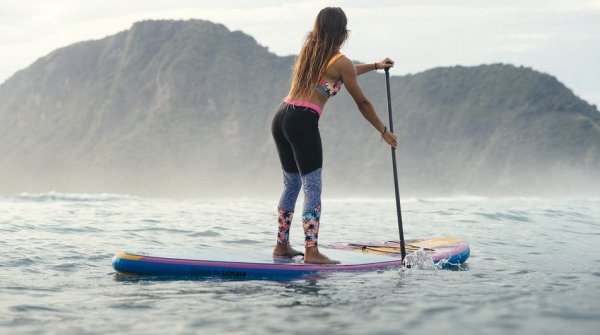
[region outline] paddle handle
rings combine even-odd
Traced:
[[[400,197],[399,188],[397,167],[396,158],[396,150],[392,146],[391,150],[392,160],[393,175],[394,179],[395,195],[397,213],[400,245],[401,258],[404,262],[406,255],[405,242],[404,238],[402,217],[401,212]],[[394,133],[393,125],[392,110],[389,73],[389,68],[385,68],[385,74],[387,94],[388,113],[389,123],[389,128],[390,132]]]

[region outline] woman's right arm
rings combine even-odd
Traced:
[[[373,106],[364,93],[358,83],[356,69],[352,61],[345,56],[343,56],[338,63],[344,85],[356,103],[359,110],[365,119],[371,123],[380,133],[385,141],[395,149],[397,145],[397,139],[395,135],[391,133],[377,115]]]

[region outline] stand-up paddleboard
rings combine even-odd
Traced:
[[[361,243],[339,244],[320,248],[327,256],[342,263],[331,265],[305,264],[301,256],[292,258],[282,257],[273,257],[268,250],[249,250],[201,249],[184,252],[177,252],[159,251],[147,252],[127,251],[116,254],[113,259],[113,268],[119,272],[127,274],[158,276],[162,275],[173,276],[197,276],[243,278],[300,276],[308,274],[328,272],[359,271],[371,271],[402,267],[402,260],[397,250],[399,246],[391,246],[386,242],[365,244]],[[468,245],[454,239],[447,239],[453,243],[448,244],[439,239],[409,241],[413,247],[412,251],[425,250],[435,263],[445,259],[452,260],[457,263],[462,263],[468,258],[469,250]]]

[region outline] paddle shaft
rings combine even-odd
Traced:
[[[402,219],[401,212],[400,199],[398,178],[396,158],[395,148],[392,147],[391,150],[393,170],[395,193],[396,204],[398,223],[400,243],[400,248],[402,260],[404,260],[406,255],[405,244]],[[388,114],[389,120],[389,131],[393,133],[394,132],[393,127],[392,110],[391,99],[389,73],[389,68],[385,68],[385,74],[387,93]]]

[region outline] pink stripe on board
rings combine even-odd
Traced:
[[[292,100],[290,97],[286,97],[283,101],[288,104],[301,107],[305,107],[310,108],[314,110],[318,113],[319,117],[321,116],[323,111],[322,107],[314,103],[310,102],[297,100]]]
[[[403,264],[400,260],[362,264],[344,265],[317,265],[307,264],[287,265],[279,264],[257,263],[233,262],[210,261],[200,260],[192,260],[172,259],[144,256],[140,261],[155,263],[200,266],[225,267],[252,269],[288,270],[297,271],[329,271],[333,270],[338,271],[356,271],[387,268],[392,267],[399,267]]]

